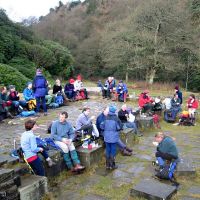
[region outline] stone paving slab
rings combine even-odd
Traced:
[[[6,169],[2,168],[0,170],[0,183],[2,183],[7,180],[12,179],[14,176],[14,170],[10,169]]]
[[[131,196],[134,197],[142,197],[146,199],[159,200],[166,200],[171,198],[177,191],[176,187],[174,186],[168,185],[152,179],[145,179],[140,182],[134,187],[131,190]]]

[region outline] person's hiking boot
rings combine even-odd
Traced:
[[[46,158],[48,159],[46,160],[48,164],[48,167],[51,167],[57,163],[53,162],[54,161],[50,158]]]
[[[108,158],[106,158],[106,168],[107,170],[111,169],[110,163],[110,159]]]
[[[70,171],[74,172],[81,171],[85,169],[85,166],[83,166],[79,164],[78,164]]]
[[[111,169],[117,169],[118,167],[115,162],[115,158],[113,157],[110,158]]]
[[[122,151],[122,155],[125,156],[131,156],[132,154],[133,153],[128,151],[124,148]]]
[[[126,146],[125,149],[129,152],[133,152],[133,149],[130,148]]]
[[[47,116],[48,115],[46,111],[44,114],[44,116]]]
[[[136,134],[138,137],[142,137],[144,135],[142,133],[138,133]]]

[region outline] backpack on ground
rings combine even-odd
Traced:
[[[164,113],[164,119],[166,122],[173,123],[175,122],[176,118],[172,117],[173,116],[172,113],[174,111],[170,110],[165,110]]]
[[[59,106],[63,105],[64,101],[62,94],[58,94],[55,99],[55,104],[56,102]]]
[[[28,108],[29,111],[34,110],[36,107],[36,101],[37,100],[33,99],[31,100],[30,100],[27,102]]]
[[[180,183],[176,182],[176,180],[174,176],[175,170],[177,166],[177,161],[176,160],[172,161],[169,163],[165,163],[165,164],[162,169],[161,167],[156,174],[154,175],[160,179],[161,179],[169,180],[178,186],[179,184]]]

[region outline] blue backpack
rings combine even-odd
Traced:
[[[64,102],[63,96],[61,95],[57,95],[55,99],[55,103],[59,104],[60,107]]]
[[[177,161],[172,161],[172,162],[168,164],[166,163],[163,168],[160,169],[156,174],[157,177],[161,179],[169,180],[173,181],[172,180],[174,177],[174,173],[177,165]]]

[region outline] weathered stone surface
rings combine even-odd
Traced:
[[[82,165],[83,164],[85,167],[89,167],[93,164],[95,164],[102,160],[103,154],[103,148],[100,144],[98,147],[93,148],[90,150],[89,150],[85,148],[79,147],[76,149],[80,160]]]
[[[21,183],[22,181],[22,185],[19,187],[20,199],[21,200],[40,200],[45,194],[48,191],[47,186],[47,179],[48,178],[39,176],[33,175],[29,176],[27,176],[22,178]]]
[[[143,116],[139,117],[138,116],[137,121],[139,128],[144,129],[154,128],[153,117],[141,117]]]
[[[0,166],[5,165],[3,164],[7,163],[7,158],[6,157],[1,155],[0,158]]]
[[[126,128],[128,129],[123,129],[120,134],[120,136],[123,142],[128,146],[133,146],[134,142],[135,143],[137,135],[136,137],[136,135],[133,128]]]
[[[142,197],[147,199],[158,200],[166,200],[171,198],[177,191],[176,187],[174,186],[168,185],[152,179],[144,179],[139,183],[132,189],[131,190],[131,196],[134,197]]]
[[[99,87],[88,87],[86,88],[89,95],[90,96],[91,95],[95,95],[99,96],[103,93],[101,93],[101,88]]]
[[[14,170],[10,169],[0,169],[0,183],[6,182],[5,181],[13,178],[14,176]]]
[[[196,170],[190,159],[184,158],[183,158],[178,164],[176,172],[176,176],[184,176],[190,178],[191,176],[195,176],[196,172]]]

